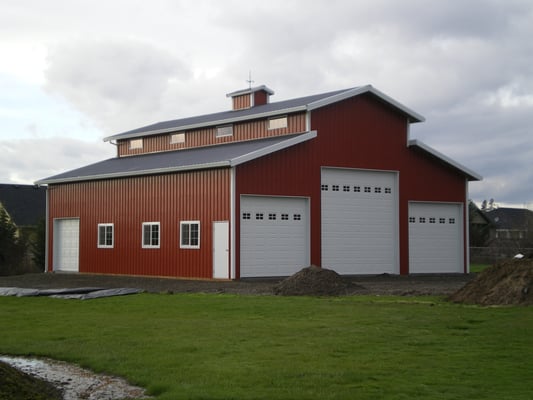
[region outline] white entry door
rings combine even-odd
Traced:
[[[213,222],[213,279],[230,279],[229,270],[229,224],[227,221]]]
[[[67,272],[79,272],[79,219],[56,219],[54,223],[54,271]]]

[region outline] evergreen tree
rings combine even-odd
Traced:
[[[40,271],[44,271],[45,266],[46,250],[46,222],[44,218],[39,220],[36,229],[34,239],[31,244],[32,255],[32,259],[36,268]]]
[[[0,207],[0,275],[10,275],[16,273],[20,270],[23,259],[25,248],[25,241],[18,236],[16,227],[3,207]]]

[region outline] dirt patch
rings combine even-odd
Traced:
[[[0,399],[19,400],[25,400],[29,399],[38,400],[62,400],[63,398],[61,390],[57,388],[52,384],[46,381],[24,373],[6,363],[0,361]]]
[[[87,274],[79,273],[75,274],[67,273],[39,273],[5,277],[0,276],[0,287],[12,287],[37,289],[78,288],[90,287],[107,288],[138,288],[151,293],[228,293],[242,295],[272,295],[274,290],[284,278],[249,279],[237,281],[205,280],[191,280],[172,278],[152,278],[148,277]],[[353,284],[347,288],[347,295],[400,295],[404,296],[431,295],[448,296],[454,293],[466,283],[472,279],[475,274],[394,275],[383,274],[379,275],[349,276],[342,276],[343,281]]]
[[[333,296],[346,295],[354,292],[355,289],[365,290],[364,288],[353,283],[348,280],[344,279],[334,271],[316,266],[309,266],[301,270],[295,274],[287,278],[275,286],[273,290],[274,294],[288,296],[308,295],[313,296]]]
[[[57,398],[65,400],[74,400],[85,399],[90,400],[141,399],[148,399],[144,389],[131,385],[123,379],[102,374],[97,374],[72,364],[49,359],[36,359],[20,357],[0,356],[0,362],[7,364],[19,371],[22,375],[20,382],[19,390],[30,390],[35,384],[35,380],[48,382],[46,387],[53,385],[63,396]],[[41,397],[22,397],[28,399],[41,399]],[[31,380],[31,385],[26,385],[26,379]],[[42,399],[53,399],[57,397],[42,397]],[[7,399],[12,397],[4,397]]]
[[[470,282],[451,296],[449,298],[450,301],[469,304],[488,305],[521,305],[528,306],[533,305],[533,258],[505,261],[488,268],[481,272]]]

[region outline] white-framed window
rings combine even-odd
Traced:
[[[170,135],[170,144],[178,144],[185,143],[185,133],[175,133]]]
[[[200,221],[180,221],[180,248],[200,249]]]
[[[160,248],[160,222],[142,222],[142,248]]]
[[[98,235],[97,248],[114,248],[114,223],[98,223]]]
[[[268,130],[287,128],[288,124],[287,120],[287,116],[282,116],[284,117],[279,117],[268,119]]]
[[[223,126],[217,127],[216,132],[216,136],[217,138],[224,137],[232,136],[233,134],[233,126],[231,125],[227,125]]]
[[[137,139],[131,139],[129,142],[129,148],[130,150],[135,149],[142,149],[143,147],[143,139],[141,138]]]

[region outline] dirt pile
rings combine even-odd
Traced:
[[[45,381],[23,373],[5,363],[0,362],[0,399],[21,400],[29,399],[38,400],[59,400],[63,399],[61,391],[50,383]]]
[[[348,294],[357,289],[357,285],[353,284],[349,281],[344,279],[334,271],[322,268],[312,265],[301,270],[295,274],[285,279],[274,287],[274,292],[276,295],[291,296],[305,295],[312,296],[335,296]]]
[[[533,305],[533,258],[528,258],[519,260],[510,260],[499,263],[479,273],[478,276],[456,292],[448,299],[454,302],[484,305],[523,305],[528,306]]]

